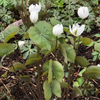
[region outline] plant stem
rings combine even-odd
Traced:
[[[47,0],[45,0],[46,4],[45,5],[45,12],[47,12]]]
[[[74,46],[73,44],[75,51],[76,49],[75,43],[76,41],[76,37],[74,37]]]
[[[17,4],[18,7],[18,1],[16,0]]]
[[[57,51],[57,43],[58,37],[56,35],[56,44],[55,51]]]
[[[79,41],[80,43],[81,36],[79,36],[78,43],[76,51],[76,55],[77,54],[79,46]]]
[[[56,41],[55,52],[55,56],[57,59],[57,44],[58,36],[56,36]]]
[[[71,64],[72,67],[70,68],[68,77],[67,81],[70,87],[71,83],[73,77],[74,71],[73,73],[74,67],[74,63]],[[69,100],[68,99],[69,88],[68,87],[67,92],[66,96],[67,94],[67,99],[65,100]]]
[[[89,83],[89,80],[87,80],[87,83],[85,87],[84,86],[83,95],[84,93],[84,92],[87,87]]]
[[[41,92],[41,87],[40,74],[40,68],[39,63],[37,63],[38,73],[38,80],[39,88],[39,92],[41,100],[42,100],[42,98],[41,95],[42,97]],[[37,55],[41,54],[40,53],[38,45],[37,48]]]
[[[31,84],[34,91],[37,95],[39,99],[39,96],[37,90],[36,91],[35,87],[31,81],[30,84]]]
[[[35,100],[39,100],[37,98],[30,87],[29,83],[27,83],[28,87],[30,90],[32,94],[33,99],[35,96]]]
[[[20,82],[21,85],[23,90],[24,90],[25,93],[28,99],[31,100],[28,95],[24,88],[22,83]]]
[[[39,47],[37,45],[37,55],[39,55]]]

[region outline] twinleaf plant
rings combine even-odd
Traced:
[[[12,25],[5,30],[4,33],[4,43],[0,43],[0,56],[3,57],[8,56],[10,60],[11,62],[11,66],[9,69],[10,72],[15,73],[16,77],[23,90],[28,99],[31,100],[30,96],[29,96],[24,88],[25,88],[22,83],[22,80],[26,84],[28,88],[31,93],[32,99],[39,100],[48,100],[58,98],[56,99],[67,100],[69,99],[69,94],[74,96],[70,97],[73,100],[75,99],[73,98],[81,98],[81,96],[87,96],[91,89],[92,91],[91,86],[92,86],[91,81],[95,79],[100,79],[100,67],[93,65],[89,66],[89,61],[85,58],[81,56],[78,55],[78,51],[80,44],[83,45],[88,45],[91,43],[91,39],[86,37],[82,37],[81,34],[84,32],[85,28],[84,21],[89,15],[89,11],[87,7],[84,7],[84,10],[81,6],[78,10],[78,15],[82,15],[78,17],[80,17],[82,21],[81,25],[78,24],[78,22],[74,24],[67,29],[63,24],[54,18],[51,18],[49,23],[44,20],[44,21],[39,20],[39,15],[41,8],[41,4],[40,2],[34,4],[36,5],[31,5],[33,0],[29,1],[31,2],[29,9],[30,13],[29,17],[33,25],[31,25],[27,18],[27,11],[28,10],[24,9],[25,13],[24,17],[22,13],[21,17],[23,18],[24,23],[28,28],[27,32],[25,32],[24,38],[20,41],[16,40],[18,49],[22,60],[22,62],[12,62],[13,59],[10,58],[9,55],[12,55],[14,51],[15,52],[14,48],[11,43],[9,43],[10,38],[15,38],[15,36],[19,31],[19,27],[17,26]],[[34,78],[35,82],[35,84],[34,85],[33,76],[32,78],[28,71],[28,66],[31,67],[36,68],[36,69],[38,76]],[[25,51],[25,50],[23,46],[27,46],[30,48],[31,52],[30,54],[27,49],[26,51],[29,53],[27,53],[27,57],[25,56],[26,60],[24,60],[21,51]],[[68,38],[64,36],[63,37],[63,33],[69,34],[71,37],[71,42],[69,45],[65,40]],[[25,37],[26,37],[33,42],[26,43],[25,41]],[[96,43],[95,48],[96,50],[100,50],[98,43],[97,45]],[[76,72],[79,74],[78,77],[74,77]],[[33,52],[31,48],[32,45],[35,51]],[[80,73],[80,68],[84,69]],[[18,74],[19,70],[21,74]],[[81,11],[79,11],[80,9],[81,7]],[[74,79],[76,80],[74,83]],[[67,75],[64,74],[67,73]],[[88,93],[85,92],[88,91]],[[86,16],[83,15],[85,14]]]

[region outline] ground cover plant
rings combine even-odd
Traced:
[[[12,24],[0,33],[0,55],[1,59],[0,64],[0,77],[0,99],[3,100],[32,100],[89,100],[87,99],[94,100],[100,100],[100,89],[99,85],[100,73],[100,35],[99,24],[100,26],[99,19],[100,15],[99,14],[99,6],[96,9],[95,5],[99,5],[99,1],[95,0],[90,2],[82,0],[81,1],[77,0],[74,1],[70,0],[56,0],[56,2],[53,0],[37,1],[39,0],[20,0],[20,2],[16,0],[16,6],[19,12],[20,19],[16,24]],[[91,34],[90,30],[94,27],[98,29],[98,33]],[[4,0],[4,2],[0,2],[5,8],[10,3]],[[90,52],[89,59],[87,58],[88,52]],[[85,54],[83,53],[85,50]]]

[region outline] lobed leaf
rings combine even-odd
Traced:
[[[51,50],[51,46],[49,42],[45,37],[40,34],[37,28],[32,26],[33,27],[30,27],[28,31],[30,39],[35,42],[37,46],[38,46],[43,50],[49,50],[50,51]]]
[[[41,32],[42,36],[51,41],[56,40],[55,34],[54,36],[53,33],[53,26],[45,21],[38,21],[35,25],[36,28]]]

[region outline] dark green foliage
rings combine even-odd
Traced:
[[[94,24],[97,24],[95,25],[100,26],[100,17],[95,15],[97,15],[96,13],[98,12],[99,15],[99,11],[100,12],[98,5],[97,7],[98,3],[98,0],[55,0],[57,1],[53,0],[47,0],[47,3],[45,1],[45,0],[42,1],[44,4],[47,4],[47,9],[49,9],[46,11],[50,13],[50,17],[53,17],[60,21],[61,21],[61,23],[67,27],[69,27],[69,23],[71,25],[74,23],[79,23],[79,25],[82,21],[82,19],[78,17],[77,12],[78,8],[81,6],[87,6],[89,10],[89,18],[88,16],[87,20],[84,20],[85,26],[86,24],[86,29],[84,29],[88,32],[92,31],[90,30],[94,28]],[[95,10],[94,8],[95,6]],[[45,9],[44,10],[45,12]]]

